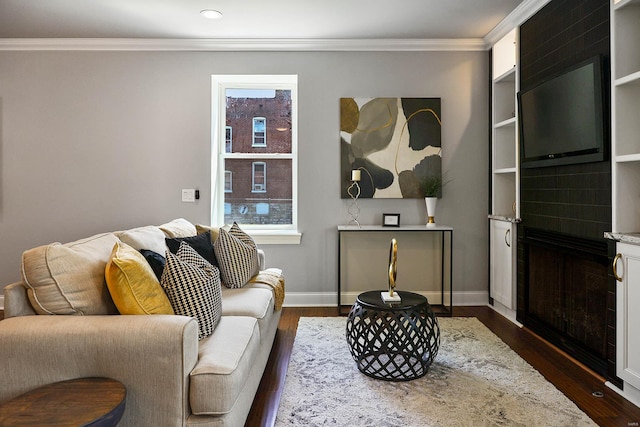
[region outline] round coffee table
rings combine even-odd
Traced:
[[[69,426],[114,427],[119,422],[124,412],[125,407],[126,389],[120,382],[107,378],[80,378],[46,385],[32,390],[0,405],[0,427],[9,426],[13,427],[26,426],[46,426],[50,427]]]
[[[440,340],[440,329],[434,313],[424,296],[407,291],[395,291],[401,296],[401,301],[396,303],[386,303],[382,301],[381,291],[368,291],[359,295],[348,316],[346,328],[346,336],[350,351],[360,371],[373,378],[391,381],[405,381],[419,378],[425,375],[438,352]]]

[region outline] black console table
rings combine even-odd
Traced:
[[[398,289],[414,292],[428,297],[434,312],[440,316],[452,316],[452,290],[453,260],[452,256],[453,228],[448,226],[427,227],[423,225],[406,225],[398,227],[370,226],[338,226],[338,312],[343,315],[347,314],[357,294],[369,289],[386,287],[388,282],[387,276],[389,245],[391,238],[396,238],[398,242]],[[436,284],[422,276],[415,280],[408,280],[408,270],[426,263],[433,254],[425,251],[413,243],[428,241],[431,236],[437,239],[432,243],[438,260],[432,272],[439,277],[432,279],[440,282]],[[372,281],[367,278],[358,277],[357,283],[351,283],[345,278],[347,269],[356,267],[361,272],[367,274],[374,270],[376,281]],[[350,265],[346,257],[351,257],[357,266]],[[347,248],[347,241],[357,243]],[[415,287],[407,289],[407,282]]]

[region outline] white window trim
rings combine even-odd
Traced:
[[[253,117],[252,122],[252,147],[266,147],[267,145],[267,125],[266,118],[264,117]],[[264,123],[264,131],[263,142],[261,143],[257,143],[255,139],[256,135],[255,125],[257,120],[262,120]]]
[[[259,244],[300,244],[302,235],[298,230],[298,203],[297,120],[298,98],[297,87],[298,75],[212,75],[212,139],[211,180],[212,195],[211,200],[211,224],[217,226],[224,226],[224,159],[229,158],[276,159],[292,159],[292,224],[284,225],[267,225],[239,224]],[[227,88],[251,88],[282,89],[291,90],[292,106],[292,129],[296,130],[292,135],[291,154],[277,153],[272,154],[262,153],[249,154],[239,153],[225,153],[225,134],[226,122],[223,120],[226,108],[225,96],[219,96],[225,93]]]
[[[227,152],[226,150],[227,140],[229,141],[229,149],[228,151],[229,153],[233,151],[233,130],[231,126],[225,126],[225,152]],[[229,138],[227,139],[227,134],[226,136],[227,129],[229,132]]]
[[[267,193],[267,171],[266,162],[260,161],[254,161],[252,164],[252,193]],[[256,165],[262,165],[263,169],[263,189],[257,189],[255,180],[256,176]]]
[[[224,185],[224,189],[225,193],[232,193],[233,191],[233,172],[231,171],[225,170],[224,172],[225,176],[224,178],[225,180]],[[228,173],[229,181],[229,188],[227,188],[226,183],[227,179],[227,175]]]

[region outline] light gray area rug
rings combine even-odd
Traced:
[[[596,426],[594,422],[558,390],[479,321],[474,318],[439,318],[441,333],[441,344],[437,357],[425,377],[407,382],[390,382],[372,379],[359,372],[349,351],[345,337],[346,317],[301,318],[295,340],[275,426],[502,426]]]

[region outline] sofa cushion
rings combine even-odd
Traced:
[[[274,301],[273,291],[270,289],[256,287],[252,284],[247,284],[245,287],[236,289],[222,288],[222,312],[223,318],[237,316],[251,317],[258,320],[261,341],[276,312],[274,309]]]
[[[222,280],[224,285],[230,288],[239,288],[245,285],[254,275],[258,273],[258,254],[257,247],[252,238],[242,231],[235,221],[228,233],[225,229],[220,229],[218,238],[214,244],[214,251],[220,268]]]
[[[256,318],[247,317],[227,317],[223,316],[214,334],[208,338],[200,341],[198,362],[190,374],[190,381],[189,394],[192,413],[197,415],[214,414],[225,414],[232,410],[247,381],[248,376],[258,357],[260,350],[260,335]]]
[[[167,223],[163,224],[158,227],[165,235],[165,237],[185,237],[194,236],[197,234],[195,226],[184,218],[178,218],[180,219],[175,219]]]
[[[166,249],[165,242],[165,234],[159,227],[153,226],[145,226],[123,231],[117,232],[115,234],[120,240],[137,250],[150,250],[163,255]]]
[[[109,293],[105,280],[105,267],[111,256],[112,249],[118,240],[113,233],[104,233],[65,244],[54,243],[24,251],[22,258],[22,272],[23,280],[28,289],[29,300],[38,314],[89,315],[110,314],[118,313]]]
[[[197,233],[198,234],[203,234],[209,231],[212,244],[217,240],[219,233],[220,228],[218,227],[209,226],[205,225],[197,224],[195,225]]]
[[[158,280],[160,280],[165,267],[166,261],[165,257],[159,253],[149,250],[145,249],[141,249],[140,252],[143,256],[152,269]]]
[[[171,238],[167,237],[165,241],[168,248],[172,253],[176,254],[182,241],[186,242],[190,246],[194,249],[205,259],[214,266],[218,265],[213,249],[209,232],[195,236],[185,237],[179,237]]]
[[[177,255],[173,255],[170,251],[166,251],[166,264],[160,282],[174,310],[175,314],[189,316],[198,320],[199,326],[199,339],[203,339],[212,334],[221,316],[221,288],[219,270],[203,258],[185,242],[181,242]]]
[[[172,307],[151,267],[140,252],[125,243],[117,242],[114,246],[111,258],[106,267],[105,272],[106,283],[112,298],[120,314],[132,315],[155,314],[174,314]]]

